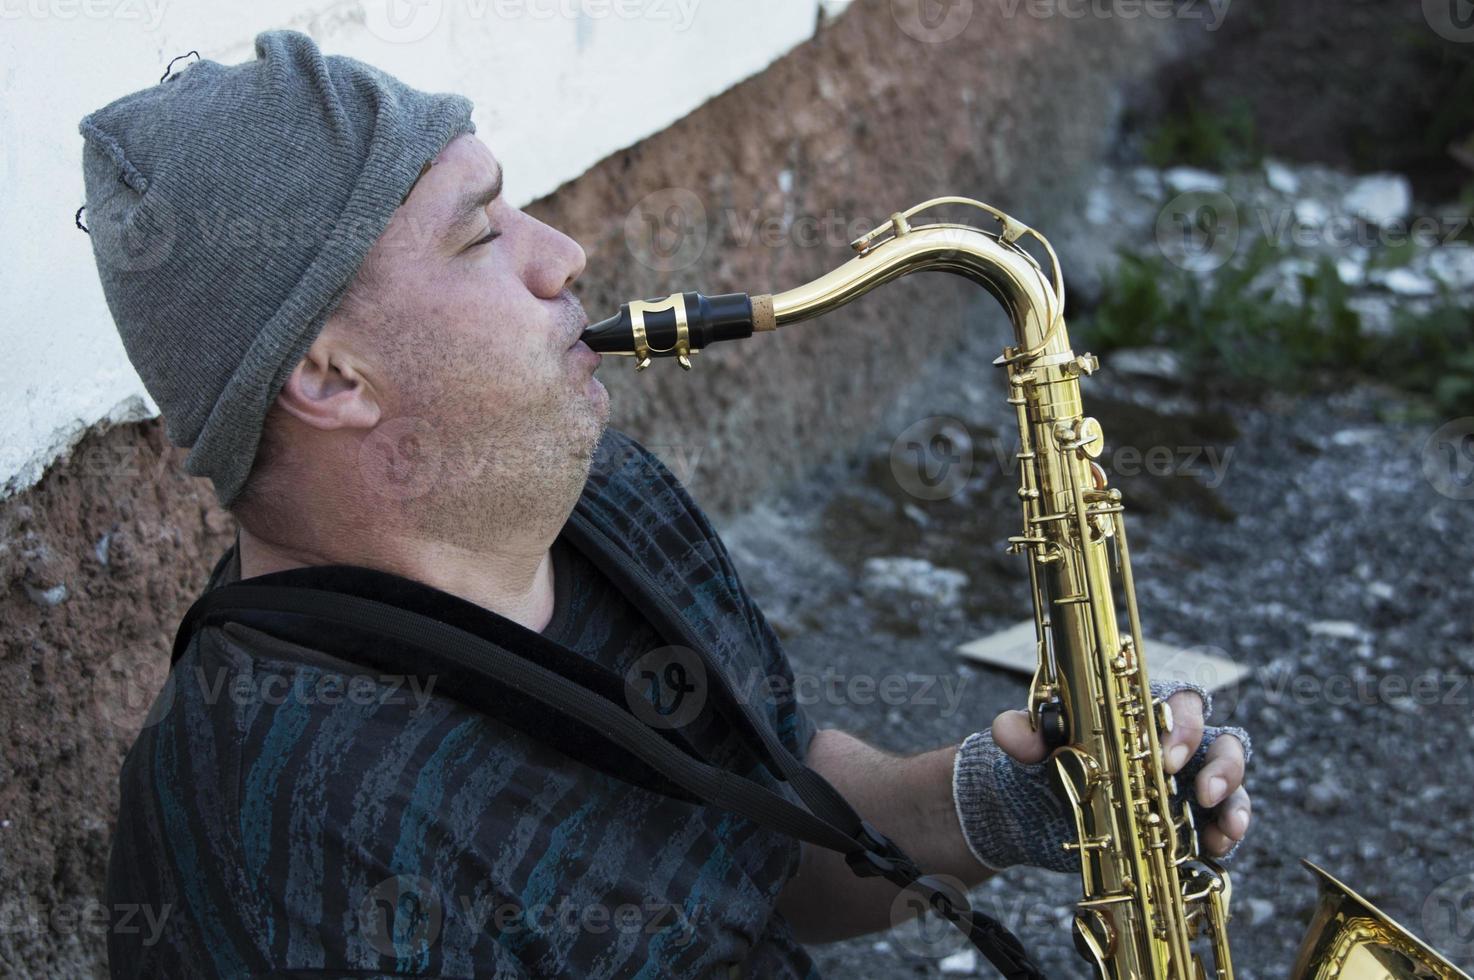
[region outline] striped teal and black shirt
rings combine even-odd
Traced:
[[[107,885],[109,907],[136,907],[131,929],[111,929],[108,954],[113,978],[222,976],[663,977],[728,976],[812,977],[818,974],[774,904],[798,864],[799,844],[729,813],[669,798],[632,785],[423,683],[364,670],[343,657],[342,636],[234,622],[201,630],[175,665],[124,765]],[[612,428],[600,444],[578,509],[629,549],[789,749],[802,759],[815,728],[791,695],[792,673],[780,642],[743,586],[708,519],[656,456]],[[565,535],[553,545],[556,613],[541,635],[429,586],[379,571],[341,566],[295,570],[257,579],[365,594],[537,652],[552,642],[622,674],[668,642]],[[749,759],[720,717],[704,711],[682,731],[704,756],[789,793]],[[239,577],[232,553],[212,576],[211,588]]]

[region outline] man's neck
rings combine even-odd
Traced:
[[[323,564],[350,564],[379,569],[424,583],[484,607],[533,631],[542,633],[552,618],[555,600],[550,542],[520,542],[485,550],[465,549],[437,541],[411,539],[389,535],[373,542],[372,550],[333,549],[333,553],[292,549],[263,540],[242,526],[240,534],[241,579],[288,569]]]

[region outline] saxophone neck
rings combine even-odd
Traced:
[[[772,297],[774,318],[777,327],[823,315],[884,284],[915,272],[939,270],[956,274],[986,289],[1004,307],[1014,327],[1017,358],[1025,359],[1069,352],[1069,342],[1063,321],[1064,287],[1055,250],[1041,234],[995,208],[968,198],[944,197],[923,203],[898,214],[851,244],[858,255],[823,277]],[[995,232],[959,223],[912,224],[911,218],[923,211],[950,203],[978,208],[997,220],[1001,228]],[[1019,242],[1027,235],[1036,238],[1048,255],[1052,268],[1047,272]]]
[[[776,295],[731,294],[709,297],[693,292],[624,304],[618,314],[587,328],[582,338],[594,351],[637,357],[637,370],[648,366],[654,357],[676,357],[683,368],[691,367],[689,357],[715,341],[743,339],[760,332],[818,317],[850,302],[880,286],[911,273],[932,270],[954,273],[985,288],[999,301],[1011,319],[1017,344],[1004,355],[1011,362],[1069,356],[1069,341],[1063,320],[1064,288],[1057,257],[1044,236],[993,207],[967,198],[945,197],[925,202],[892,217],[851,244],[857,255],[820,278]],[[997,232],[954,223],[911,224],[919,212],[945,205],[966,205],[982,210],[1000,224]],[[1019,242],[1027,235],[1036,238],[1047,254],[1052,268],[1048,272]]]

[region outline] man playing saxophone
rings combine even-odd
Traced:
[[[601,358],[579,339],[588,321],[569,289],[585,267],[580,246],[505,201],[501,166],[471,125],[469,101],[416,91],[371,66],[321,53],[305,35],[274,30],[256,38],[256,60],[231,67],[202,60],[166,82],[116,101],[82,120],[88,216],[103,288],[126,347],[195,474],[208,477],[241,529],[206,588],[247,580],[369,595],[535,652],[557,646],[620,672],[663,641],[644,617],[561,532],[581,501],[624,521],[652,577],[680,593],[730,671],[793,679],[787,657],[699,507],[652,453],[608,426],[609,396],[594,374]],[[107,902],[168,910],[158,936],[112,931],[108,950],[113,977],[242,976],[353,969],[444,976],[816,976],[804,946],[887,928],[895,888],[883,879],[857,880],[842,859],[711,808],[672,801],[598,771],[453,698],[373,683],[356,698],[324,696],[348,667],[341,634],[296,630],[288,643],[269,621],[206,627],[196,634],[124,764]],[[1049,783],[1044,737],[1017,711],[961,743],[903,759],[813,722],[790,696],[763,707],[780,741],[929,870],[973,884],[1010,865],[1076,868],[1074,820]],[[1153,689],[1173,719],[1161,738],[1161,765],[1204,812],[1203,849],[1222,856],[1244,837],[1250,822],[1243,733],[1210,727],[1202,692],[1170,684]],[[714,718],[691,737],[711,759],[731,757],[735,735]],[[192,226],[206,220],[288,232],[248,244]],[[405,927],[407,894],[422,915]]]

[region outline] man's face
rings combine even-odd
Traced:
[[[459,474],[461,479],[563,469],[567,460],[587,460],[608,419],[609,394],[594,374],[601,358],[577,340],[588,318],[567,287],[584,269],[585,253],[572,239],[511,206],[500,195],[502,169],[490,150],[471,133],[451,141],[419,179],[364,262],[368,288],[347,313],[345,328],[378,375],[368,375],[382,401],[384,424],[414,435],[423,449],[442,452],[440,478]]]

